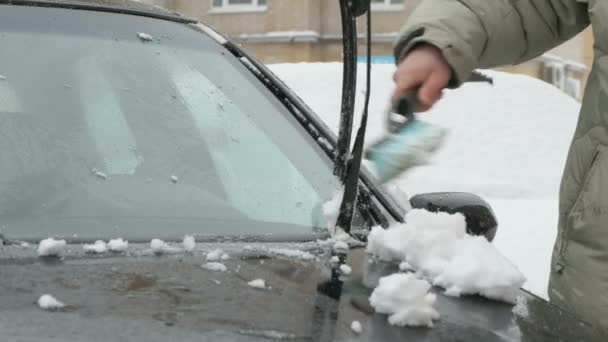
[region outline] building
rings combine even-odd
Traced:
[[[269,63],[330,61],[340,61],[342,51],[339,0],[148,0],[146,2],[153,3],[201,20],[233,38],[264,62]],[[587,31],[571,41],[536,59],[521,65],[498,68],[504,71],[523,73],[539,78],[551,83],[576,98],[580,98],[590,67],[592,56],[592,35]],[[393,63],[392,45],[403,22],[416,6],[418,0],[372,0],[372,60],[376,63]],[[364,37],[365,27],[362,17],[358,24],[360,55],[364,54]]]

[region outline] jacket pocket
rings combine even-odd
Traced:
[[[562,233],[561,241],[560,256],[564,259],[566,250],[572,241],[577,241],[580,245],[589,247],[594,249],[600,245],[606,245],[604,250],[608,253],[608,241],[604,242],[602,240],[608,240],[608,155],[606,152],[606,147],[599,145],[595,151],[591,163],[585,175],[578,195],[567,217],[567,220]]]

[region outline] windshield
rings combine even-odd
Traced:
[[[321,206],[337,192],[339,182],[333,177],[330,161],[274,96],[236,59],[217,43],[188,25],[147,18],[107,13],[59,9],[0,6],[0,198],[0,218],[4,233],[13,238],[34,239],[52,236],[88,239],[118,236],[134,239],[196,235],[299,235],[324,234],[325,221]]]

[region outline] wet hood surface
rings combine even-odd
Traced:
[[[340,278],[327,261],[331,256],[329,250],[317,248],[313,259],[278,256],[265,247],[258,249],[235,245],[224,250],[230,254],[230,259],[223,261],[228,270],[224,272],[213,272],[200,267],[206,262],[204,251],[158,256],[145,252],[97,257],[78,254],[66,255],[62,260],[37,258],[33,252],[19,252],[16,247],[4,247],[0,252],[0,329],[3,339],[25,341],[140,341],[163,340],[190,341],[256,341],[279,340],[312,341],[598,341],[607,340],[588,325],[537,298],[523,292],[516,307],[475,297],[452,298],[438,294],[437,309],[442,316],[434,328],[402,328],[389,326],[385,315],[375,314],[366,301],[379,277],[396,271],[396,266],[378,262],[371,262],[363,249],[351,250],[346,261],[354,270],[348,278]],[[50,294],[68,305],[64,311],[52,312],[41,310],[35,303],[42,294]],[[361,321],[363,332],[359,337],[349,329],[353,320]],[[258,278],[266,280],[266,289],[251,288],[247,283]]]

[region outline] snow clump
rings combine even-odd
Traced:
[[[224,264],[217,262],[209,262],[207,263],[202,265],[203,268],[208,270],[211,271],[220,272],[224,272],[228,269],[227,268]]]
[[[389,315],[388,320],[391,325],[404,326],[422,326],[433,327],[433,320],[439,319],[440,316],[433,306],[436,300],[436,295],[429,292],[431,285],[425,280],[416,278],[413,274],[396,273],[379,279],[379,284],[372,293],[369,299],[371,305],[376,312]]]
[[[322,210],[326,220],[328,229],[334,236],[338,215],[339,217],[340,208],[344,194],[344,189],[342,186],[337,192],[332,199],[327,202],[323,204]]]
[[[93,243],[95,244],[87,244],[83,245],[83,248],[86,253],[96,254],[100,254],[104,253],[108,250],[107,246],[105,242],[101,240],[98,240]]]
[[[315,258],[316,257],[312,254],[308,252],[296,249],[273,248],[269,250],[270,255],[271,254],[278,255],[287,257],[291,258],[295,258],[305,260],[311,260]]]
[[[183,240],[183,246],[186,251],[191,252],[195,249],[196,245],[196,242],[194,237],[190,235],[186,235]]]
[[[348,243],[344,241],[340,240],[338,241],[336,241],[333,246],[334,251],[344,251],[349,249]]]
[[[128,241],[121,239],[123,238],[120,238],[116,239],[111,239],[107,244],[108,249],[113,252],[124,252],[128,247]]]
[[[358,321],[353,321],[351,324],[351,329],[354,333],[359,334],[361,334],[363,330],[362,327],[361,323]]]
[[[368,237],[368,252],[386,261],[407,262],[402,267],[415,269],[434,285],[444,287],[446,295],[457,296],[468,294],[478,294],[491,299],[515,303],[518,291],[525,281],[524,275],[489,242],[482,236],[471,236],[466,233],[466,223],[463,214],[434,213],[417,209],[409,212],[406,218],[407,224],[395,225],[386,230],[379,227],[374,227]]]
[[[137,37],[142,41],[144,42],[148,42],[153,41],[153,37],[150,34],[142,32],[138,32],[140,33],[137,33]]]
[[[65,240],[56,240],[52,238],[48,238],[40,241],[37,251],[39,256],[60,256],[67,245]]]
[[[265,281],[262,279],[256,279],[249,282],[248,283],[249,286],[255,288],[261,289],[265,289],[266,288]]]
[[[339,268],[342,274],[346,275],[350,275],[352,271],[352,268],[349,266],[344,264],[339,267]]]
[[[207,252],[206,259],[208,261],[214,261],[225,260],[229,259],[229,255],[223,252],[224,251],[220,249],[216,249],[212,251],[208,253]]]
[[[158,239],[154,239],[152,240],[151,241],[150,246],[154,253],[156,254],[175,253],[179,251],[179,249],[174,247],[172,247],[166,243],[162,240]]]
[[[44,294],[38,299],[37,304],[41,309],[51,311],[61,309],[65,307],[65,304],[57,300],[57,299],[52,296],[48,294]]]

